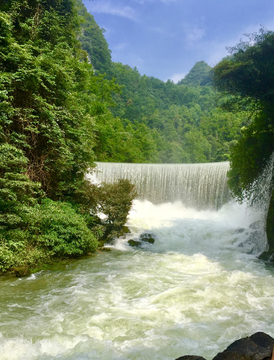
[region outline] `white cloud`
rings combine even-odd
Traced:
[[[176,83],[185,77],[186,73],[176,73],[174,74],[168,79],[171,80],[175,83]],[[166,82],[168,80],[167,78]]]
[[[191,45],[199,41],[203,38],[205,34],[205,30],[201,28],[197,27],[191,27],[187,29],[186,30],[186,39],[188,43],[189,44]]]
[[[125,6],[117,4],[114,4],[108,1],[102,1],[104,2],[90,4],[89,8],[89,12],[94,13],[104,13],[127,18],[135,21],[138,15],[137,12],[133,8],[129,6]]]

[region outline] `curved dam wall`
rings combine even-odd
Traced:
[[[227,172],[229,168],[229,162],[194,164],[142,164],[120,163],[108,163],[98,162],[96,167],[93,172],[89,177],[98,182],[113,182],[120,178],[128,179],[136,186],[138,194],[138,199],[144,200],[148,200],[155,204],[170,202],[181,201],[185,206],[201,210],[208,209],[217,210],[231,198],[227,184]]]

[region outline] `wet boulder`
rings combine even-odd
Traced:
[[[182,356],[176,359],[177,360],[206,360],[206,359],[200,356],[192,355],[184,355],[186,356]]]
[[[249,337],[244,338],[237,340],[227,347],[227,349],[222,352],[217,354],[213,359],[214,360],[270,360],[271,358],[274,343],[274,339],[270,336],[262,332],[258,332]]]
[[[144,234],[143,232],[140,236],[140,239],[141,241],[151,243],[151,244],[155,242],[156,238],[156,235],[152,233],[146,232]]]
[[[156,239],[156,235],[152,233],[148,232],[145,232],[141,234],[138,239],[132,239],[128,240],[128,244],[131,246],[140,246],[145,243],[149,243],[152,244],[154,243]]]
[[[141,241],[136,240],[132,239],[130,239],[129,241],[128,239],[128,244],[131,246],[136,247],[141,245]]]

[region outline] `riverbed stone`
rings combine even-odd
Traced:
[[[176,359],[177,360],[206,360],[206,359],[200,356],[192,355],[184,355],[186,356],[182,356]]]
[[[132,239],[130,239],[129,241],[128,239],[128,244],[131,246],[136,247],[141,245],[141,241],[136,240]]]
[[[230,345],[222,352],[217,354],[212,360],[270,360],[273,351],[274,339],[270,336],[262,332],[258,332],[249,337],[247,337],[237,340]]]
[[[156,239],[156,235],[152,233],[146,232],[144,234],[143,232],[140,236],[140,240],[146,242],[150,243],[154,243]]]

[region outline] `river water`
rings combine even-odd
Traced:
[[[110,246],[110,252],[99,252],[96,256],[74,262],[59,271],[43,271],[28,278],[2,278],[0,282],[0,360],[98,359],[102,360],[113,359],[151,360],[158,359],[172,360],[187,354],[201,355],[209,359],[227,347],[232,341],[260,330],[274,336],[274,280],[272,267],[255,258],[265,247],[265,236],[257,229],[260,212],[249,212],[243,204],[227,203],[218,210],[208,210],[200,211],[184,207],[181,202],[155,205],[148,201],[136,200],[128,221],[132,233],[125,239],[118,239]],[[129,238],[135,238],[144,231],[153,232],[157,237],[154,244],[144,244],[138,248],[130,247],[127,242]]]

